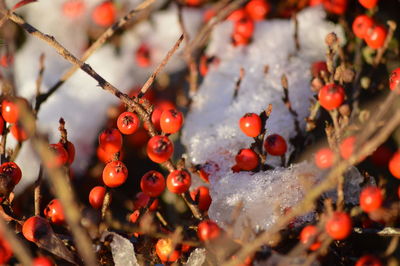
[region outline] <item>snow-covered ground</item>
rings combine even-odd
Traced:
[[[194,97],[191,109],[185,120],[182,141],[187,148],[187,156],[194,165],[214,161],[220,168],[210,176],[210,185],[212,201],[208,216],[223,226],[230,220],[233,209],[241,202],[243,206],[241,214],[236,222],[235,232],[239,234],[244,225],[249,222],[254,229],[266,229],[274,223],[278,217],[303,198],[307,187],[318,181],[319,172],[312,164],[305,162],[292,166],[287,169],[283,168],[258,173],[246,172],[232,173],[231,168],[235,163],[235,156],[240,149],[249,147],[254,140],[246,136],[239,130],[238,121],[244,114],[250,112],[259,113],[272,103],[273,110],[266,126],[268,135],[276,133],[282,135],[287,141],[296,134],[293,118],[282,101],[283,91],[280,78],[285,74],[289,83],[289,94],[292,106],[297,113],[302,128],[304,128],[312,93],[310,89],[311,72],[310,67],[313,62],[324,59],[326,49],[324,39],[328,33],[335,32],[343,42],[343,33],[341,28],[325,20],[325,13],[321,7],[305,9],[298,14],[300,50],[296,52],[294,38],[294,23],[290,20],[268,20],[257,23],[252,44],[237,48],[230,45],[230,34],[232,30],[232,23],[227,21],[217,26],[213,32],[211,41],[207,50],[208,55],[217,57],[221,60],[219,65],[211,69]],[[237,98],[233,99],[235,86],[241,67],[246,71],[240,87]],[[267,163],[279,166],[280,157],[268,156]],[[267,74],[263,73],[266,65],[270,68]],[[288,155],[294,148],[289,145]]]

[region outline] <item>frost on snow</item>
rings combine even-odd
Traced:
[[[178,22],[177,9],[172,7],[166,10],[157,12],[152,16],[152,21],[142,22],[122,36],[119,55],[111,44],[106,44],[92,55],[87,62],[101,75],[108,81],[122,91],[127,92],[131,89],[142,85],[160,62],[182,33]],[[47,133],[51,142],[57,142],[59,138],[58,121],[61,116],[65,119],[68,132],[68,138],[76,145],[76,158],[72,166],[77,174],[86,169],[90,157],[94,151],[94,143],[106,117],[106,111],[110,104],[116,104],[118,99],[100,88],[95,80],[79,69],[66,83],[42,105],[38,115],[38,126],[42,131]],[[21,8],[18,13],[23,14],[26,20],[43,32],[52,36],[78,58],[82,56],[87,44],[87,31],[91,23],[91,10],[103,0],[84,1],[86,5],[85,14],[77,19],[71,19],[64,16],[61,7],[64,1],[42,0]],[[35,96],[35,84],[39,69],[39,57],[42,52],[45,56],[45,66],[44,77],[41,91],[45,92],[55,84],[71,65],[47,44],[33,36],[27,36],[26,42],[15,56],[15,78],[18,95],[25,97],[29,100],[33,100]],[[39,161],[32,149],[29,140],[23,146],[16,161],[22,169],[23,177],[15,191],[20,191],[37,177],[39,169]],[[189,35],[194,36],[202,21],[202,13],[186,7],[183,11],[183,18],[186,24]],[[142,42],[147,44],[151,49],[152,64],[146,68],[139,67],[135,60],[135,52]],[[185,65],[179,52],[171,58],[164,71],[170,73],[181,70]],[[134,1],[120,0],[115,4],[127,7],[126,12],[138,5],[141,1]],[[12,147],[17,143],[10,136],[7,146]],[[161,5],[164,0],[156,3]]]
[[[111,244],[110,244],[112,256],[113,256],[113,260],[116,266],[139,266],[139,264],[135,255],[134,247],[132,243],[127,239],[115,233],[109,232],[104,232],[101,238],[103,242],[106,239],[111,238]]]
[[[283,136],[287,141],[296,134],[293,119],[282,101],[283,92],[280,79],[285,73],[289,83],[289,94],[292,106],[298,112],[298,119],[303,129],[312,96],[310,88],[310,67],[313,62],[323,60],[326,50],[324,39],[328,33],[335,32],[343,43],[343,34],[341,28],[325,20],[325,14],[321,7],[307,9],[298,14],[300,51],[296,51],[293,36],[294,22],[289,20],[270,20],[257,23],[252,43],[245,47],[233,47],[230,43],[230,34],[232,30],[232,23],[227,21],[219,25],[214,29],[206,54],[220,58],[220,64],[211,68],[194,98],[190,111],[185,120],[182,141],[187,149],[187,156],[193,164],[216,163],[219,169],[210,175],[210,192],[213,200],[209,212],[209,216],[223,226],[229,221],[233,210],[240,201],[244,206],[236,224],[238,230],[246,223],[250,223],[254,229],[267,229],[283,213],[302,199],[308,186],[318,181],[318,171],[309,163],[296,164],[286,169],[282,168],[258,173],[247,172],[233,173],[230,168],[235,164],[235,156],[240,149],[249,147],[254,140],[246,136],[240,131],[238,124],[240,117],[249,112],[260,113],[271,103],[273,107],[272,113],[267,123],[267,135],[277,133]],[[235,85],[242,66],[245,74],[240,86],[236,100],[233,98]],[[267,163],[277,166],[280,162],[280,157],[268,156]],[[288,154],[293,151],[293,147],[289,145]],[[264,73],[265,66],[269,68],[268,72]]]

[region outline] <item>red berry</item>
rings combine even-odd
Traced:
[[[345,13],[347,8],[347,0],[323,0],[324,8],[329,12],[337,15],[341,15]]]
[[[105,167],[102,175],[104,184],[112,188],[117,187],[123,184],[126,180],[128,176],[128,171],[124,163],[120,161],[113,161],[109,163],[105,166]]]
[[[97,186],[93,187],[89,194],[89,202],[91,206],[95,209],[99,209],[102,207],[104,200],[106,192],[106,189],[102,186]]]
[[[209,9],[208,9],[204,12],[203,17],[203,21],[206,23],[212,18],[216,15],[216,13],[215,9],[211,8]]]
[[[264,143],[264,148],[266,151],[268,153],[275,156],[281,156],[285,154],[287,150],[287,145],[285,139],[281,136],[277,134],[274,134],[267,137]]]
[[[162,194],[164,190],[166,185],[164,176],[160,173],[156,171],[152,170],[154,171],[150,171],[142,176],[140,185],[143,192],[149,196],[152,197],[157,197]]]
[[[8,99],[4,99],[2,102],[2,111],[1,111],[3,119],[7,122],[12,124],[17,122],[19,118],[20,114],[20,111],[18,105],[15,100]]]
[[[110,1],[108,1],[102,3],[95,7],[92,13],[92,18],[95,23],[100,26],[105,27],[111,26],[114,22],[116,17],[116,9],[114,3]]]
[[[256,168],[259,164],[259,158],[257,154],[251,149],[241,149],[237,155],[236,154],[235,160],[238,167],[243,170],[250,171]]]
[[[16,185],[20,182],[22,175],[21,169],[20,168],[16,163],[12,162],[4,162],[0,167],[0,173],[10,176],[13,181],[14,185]]]
[[[82,15],[84,11],[85,7],[85,5],[84,1],[80,0],[68,0],[63,3],[62,8],[63,14],[67,17],[72,18],[76,18]]]
[[[111,129],[106,129],[100,133],[99,138],[99,146],[107,153],[113,154],[118,152],[121,150],[122,144],[122,135],[117,129],[113,128]]]
[[[1,233],[0,236],[0,265],[7,265],[7,263],[9,260],[13,255],[13,251],[10,245],[6,239],[5,240]]]
[[[166,184],[169,191],[173,193],[179,194],[184,193],[188,190],[191,184],[191,177],[189,173],[185,170],[175,170],[168,175]]]
[[[22,232],[23,234],[26,239],[32,242],[36,242],[44,237],[48,236],[51,231],[52,230],[50,225],[47,220],[39,216],[33,216],[31,217],[25,221],[22,227]]]
[[[32,266],[53,266],[54,264],[49,258],[45,257],[38,257],[33,259]]]
[[[329,168],[333,165],[334,159],[334,155],[333,151],[329,148],[321,148],[315,155],[315,163],[317,167],[321,169],[325,169]]]
[[[147,148],[147,154],[150,159],[154,162],[158,163],[162,163],[168,160],[169,160],[173,153],[174,149],[174,147],[172,143],[167,136],[154,136],[148,141]]]
[[[270,11],[270,7],[269,3],[265,0],[251,0],[246,4],[245,9],[247,13],[250,17],[252,19],[255,21],[263,20],[269,12]]]
[[[254,30],[254,23],[250,18],[246,17],[243,18],[239,20],[234,23],[234,33],[239,34],[248,39],[252,37]]]
[[[136,51],[135,57],[136,55],[136,61],[137,65],[144,68],[145,67],[149,67],[151,64],[151,58],[149,46],[143,43],[139,47]]]
[[[50,149],[53,154],[54,157],[50,158],[46,163],[47,167],[49,168],[53,168],[60,167],[64,165],[68,162],[68,153],[64,148],[61,143],[56,143],[58,144],[50,144]]]
[[[57,199],[53,199],[47,206],[44,210],[44,215],[53,223],[59,225],[63,224],[65,221],[65,217],[62,206],[59,200]]]
[[[381,167],[385,167],[387,166],[389,162],[391,157],[392,157],[393,153],[389,147],[383,145],[379,147],[378,147],[371,156],[371,161],[372,161],[374,165]]]
[[[174,109],[175,107],[175,106],[172,102],[168,101],[161,101],[155,104],[155,108],[153,111],[151,118],[151,120],[157,130],[159,131],[161,130],[160,123],[160,119],[161,115],[164,110]]]
[[[352,230],[352,223],[351,219],[347,213],[336,211],[338,212],[334,212],[332,216],[327,220],[325,227],[325,229],[329,236],[336,240],[342,240],[348,237],[350,234]]]
[[[368,9],[374,8],[377,5],[378,1],[379,0],[359,0],[359,3],[364,7]]]
[[[353,155],[355,147],[356,139],[356,137],[355,136],[351,136],[344,139],[339,146],[340,155],[345,159],[348,159]]]
[[[13,55],[9,54],[5,54],[0,57],[0,65],[5,68],[7,68],[13,64],[14,60],[14,59]]]
[[[183,116],[181,112],[175,109],[171,109],[167,110],[164,110],[161,115],[160,120],[160,126],[162,131],[166,133],[172,134],[178,132],[182,126],[183,122]]]
[[[316,226],[312,225],[307,225],[307,226],[303,228],[300,234],[300,242],[305,245],[309,245],[309,250],[314,251],[320,248],[321,244],[321,242],[316,239],[318,238],[317,236],[318,230]],[[313,241],[313,243],[308,243],[311,241]]]
[[[203,0],[185,0],[186,5],[194,7],[200,6],[203,2]]]
[[[140,216],[140,212],[139,210],[135,210],[134,212],[133,210],[133,213],[129,215],[129,221],[132,223],[136,223]]]
[[[28,132],[18,123],[16,123],[11,126],[10,131],[12,135],[18,142],[22,142],[28,139],[29,137]]]
[[[366,42],[369,47],[373,49],[378,49],[382,47],[383,47],[387,35],[387,31],[384,27],[377,25],[375,25],[375,26],[369,29],[366,34],[365,39]]]
[[[241,34],[234,32],[232,35],[232,41],[234,46],[238,46],[245,45],[249,44],[250,40],[251,39],[244,36]]]
[[[400,67],[391,72],[389,80],[391,90],[395,90],[398,85],[399,87],[400,81]],[[400,87],[398,92],[400,93]]]
[[[360,206],[363,211],[367,212],[371,212],[381,207],[383,201],[383,197],[381,189],[377,187],[374,186],[364,187],[360,194]]]
[[[219,165],[212,161],[208,161],[202,165],[199,166],[199,168],[198,172],[199,176],[204,182],[209,183],[209,176],[210,174],[214,174],[215,172],[219,171]]]
[[[150,200],[150,196],[143,192],[138,192],[135,197],[133,204],[134,209],[138,209],[143,208],[147,206]],[[151,211],[155,211],[158,207],[158,199],[154,199],[152,204],[149,206],[149,210]]]
[[[197,201],[198,203],[198,208],[202,211],[207,211],[212,201],[211,197],[209,193],[209,188],[205,186],[200,186],[194,190],[190,192],[191,197],[193,201]]]
[[[373,27],[375,23],[373,19],[370,17],[366,15],[358,15],[353,22],[352,27],[353,33],[359,38],[364,39],[366,36],[368,31]]]
[[[389,162],[389,170],[392,175],[397,178],[400,179],[400,151],[396,151],[398,152],[394,153]]]
[[[221,232],[221,230],[218,225],[214,222],[210,220],[206,220],[201,222],[198,224],[198,229],[197,234],[200,240],[203,241],[208,241],[219,237]]]
[[[247,17],[247,14],[244,8],[239,8],[241,9],[238,9],[232,12],[227,18],[227,20],[229,20],[235,22],[236,22],[242,19]]]
[[[120,114],[117,121],[117,126],[121,133],[128,135],[133,134],[138,129],[140,125],[140,121],[138,117],[135,113],[129,112],[125,112],[121,114]]]
[[[262,123],[261,119],[257,114],[253,113],[246,113],[239,121],[239,126],[242,132],[246,135],[250,137],[256,137],[261,133],[262,127]]]
[[[381,261],[379,259],[372,255],[365,255],[361,257],[360,257],[356,263],[355,266],[381,266],[383,265]]]
[[[328,72],[327,65],[325,61],[317,61],[312,64],[311,71],[313,77],[317,77],[321,76],[321,72],[329,73]]]
[[[323,87],[320,90],[318,95],[318,99],[320,103],[320,105],[329,111],[338,108],[343,103],[345,96],[345,90],[340,85],[332,84],[328,84]]]
[[[180,250],[176,249],[175,245],[171,239],[159,239],[156,244],[156,252],[158,256],[162,262],[173,262],[177,260],[178,260],[181,255],[181,254]]]
[[[106,164],[114,160],[114,154],[105,152],[100,146],[99,146],[96,151],[97,156],[100,161]],[[120,152],[118,158],[118,160],[122,160],[123,156],[123,152]]]
[[[314,6],[322,4],[324,0],[310,0],[309,5],[310,6]]]

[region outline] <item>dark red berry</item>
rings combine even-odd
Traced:
[[[267,137],[264,143],[264,148],[266,151],[268,153],[275,156],[281,156],[285,154],[287,150],[287,145],[285,139],[281,136],[277,134],[274,134]]]

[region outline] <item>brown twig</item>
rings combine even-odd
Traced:
[[[387,23],[389,27],[389,30],[384,43],[383,47],[380,48],[377,53],[375,59],[374,57],[373,66],[375,66],[376,67],[381,61],[385,52],[387,49],[391,40],[392,40],[394,33],[397,27],[397,25],[395,21],[391,20],[390,19]]]
[[[40,89],[42,84],[45,67],[44,63],[45,57],[44,53],[42,53],[39,58],[39,71],[38,76],[36,82],[36,92],[37,98],[40,94]]]
[[[299,27],[299,23],[297,18],[297,14],[295,13],[293,16],[294,28],[293,39],[294,37],[295,47],[297,52],[300,51],[301,48],[298,34]]]
[[[84,62],[100,47],[120,29],[128,22],[139,12],[149,7],[156,0],[147,0],[142,3],[132,10],[126,15],[120,19],[107,29],[84,53],[80,61]],[[48,92],[44,94],[40,94],[36,99],[35,112],[38,112],[42,103],[44,102],[60,87],[79,69],[79,65],[75,64],[69,68],[56,84],[51,87]]]
[[[146,93],[150,87],[153,83],[157,76],[160,72],[162,70],[179,47],[184,37],[183,33],[175,43],[173,47],[169,50],[164,58],[147,80],[143,86],[137,97],[142,98]]]
[[[241,67],[240,70],[238,79],[235,84],[234,92],[233,97],[234,101],[237,97],[240,89],[240,86],[245,74],[245,71],[243,67]]]
[[[111,203],[111,191],[107,188],[106,187],[106,192],[104,198],[101,210],[101,218],[104,219],[109,207]]]
[[[41,200],[41,187],[43,172],[43,166],[41,165],[39,169],[38,177],[34,185],[34,210],[35,216],[40,216],[40,212],[41,208],[40,206]]]

